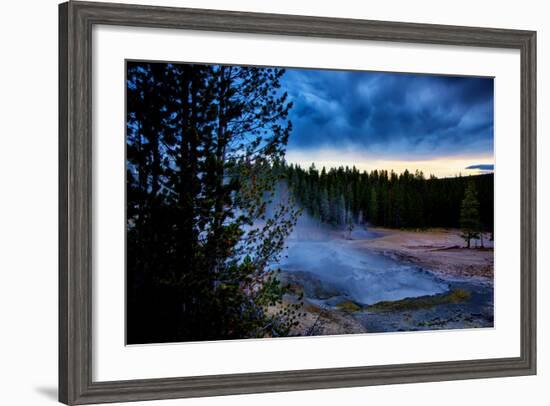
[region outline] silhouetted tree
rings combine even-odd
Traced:
[[[137,343],[240,338],[286,335],[297,322],[295,316],[296,306],[282,306],[282,296],[285,290],[278,280],[276,266],[285,240],[295,223],[298,213],[289,197],[266,213],[282,175],[274,169],[283,157],[291,126],[287,118],[291,104],[280,90],[281,69],[212,65],[127,62],[127,207],[128,343]]]
[[[426,179],[421,171],[413,173],[406,171],[400,174],[384,171],[360,172],[355,168],[322,168],[320,172],[316,169],[303,170],[299,165],[283,165],[291,192],[308,214],[322,223],[345,228],[350,220],[355,224],[369,224],[386,227],[405,228],[448,227],[457,228],[461,227],[460,214],[462,201],[469,183],[474,184],[479,205],[479,231],[492,233],[494,208],[493,199],[493,174],[438,179],[432,176]]]
[[[479,215],[479,203],[476,196],[475,186],[473,183],[469,183],[465,191],[464,199],[462,201],[460,215],[460,220],[462,235],[467,244],[467,248],[470,248],[471,240],[479,237],[481,225]]]

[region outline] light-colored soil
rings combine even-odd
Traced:
[[[300,314],[298,326],[292,327],[290,335],[295,336],[342,335],[340,334],[367,333],[367,329],[358,322],[353,316],[355,309],[347,311],[343,309],[325,308],[303,297],[301,307],[296,311]],[[268,309],[268,313],[273,314],[285,306],[297,303],[298,298],[296,294],[288,294],[284,295],[282,304],[274,306]]]
[[[484,248],[466,248],[464,240],[460,236],[460,230],[444,229],[434,229],[419,231],[408,231],[378,228],[370,228],[371,231],[382,233],[381,237],[368,240],[359,240],[354,244],[359,248],[363,247],[398,256],[437,273],[448,276],[473,277],[492,279],[494,266],[493,247],[493,242],[489,240],[489,235],[484,236]],[[476,241],[472,246],[480,246],[480,242]]]
[[[328,309],[324,309],[315,304],[310,302],[306,299],[303,306],[298,311],[306,315],[299,318],[300,324],[293,329],[292,334],[300,336],[335,335],[361,333],[367,333],[366,328],[359,323],[353,316],[352,313],[342,310]],[[289,297],[284,300],[285,302],[294,300]]]

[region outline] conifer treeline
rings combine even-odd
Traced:
[[[467,185],[473,181],[479,203],[479,210],[482,229],[489,232],[493,231],[494,198],[493,193],[494,174],[488,174],[439,179],[432,176],[426,178],[422,172],[417,171],[413,173],[406,171],[400,174],[383,170],[375,170],[370,173],[347,167],[333,168],[327,171],[324,167],[320,170],[313,165],[306,170],[299,166],[282,164],[281,166],[294,197],[309,215],[323,223],[338,226],[352,223],[359,224],[369,223],[373,225],[397,228],[460,227],[460,209]]]

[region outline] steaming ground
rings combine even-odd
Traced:
[[[330,299],[349,299],[359,304],[368,305],[383,301],[393,301],[406,298],[437,294],[448,291],[449,285],[431,273],[411,264],[407,264],[379,253],[358,249],[347,240],[328,237],[326,241],[317,241],[293,239],[288,244],[288,258],[281,263],[281,268],[286,272],[301,272],[310,274],[311,278],[317,278],[326,288],[338,293],[337,297]]]
[[[403,331],[450,328],[491,327],[493,320],[492,250],[468,250],[460,248],[460,241],[456,231],[446,230],[419,232],[373,229],[356,226],[351,235],[346,231],[320,225],[303,215],[292,235],[288,238],[285,256],[279,264],[282,271],[281,279],[290,284],[294,293],[285,297],[287,302],[295,302],[300,293],[304,294],[304,305],[302,311],[306,314],[294,334],[302,335],[341,334],[363,332]],[[449,272],[449,262],[458,263],[463,272]]]

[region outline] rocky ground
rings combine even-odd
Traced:
[[[406,231],[377,228],[368,230],[377,234],[377,238],[353,239],[349,242],[358,250],[375,251],[416,265],[437,275],[449,283],[449,291],[443,294],[379,303],[367,306],[346,299],[336,303],[329,301],[336,293],[306,272],[282,272],[282,279],[291,286],[291,293],[286,295],[284,299],[286,303],[295,303],[300,294],[304,294],[303,305],[300,312],[305,313],[293,334],[302,336],[307,335],[332,335],[356,333],[486,327],[493,326],[493,243],[486,237],[483,248],[466,249],[458,230],[437,229],[424,231]]]

